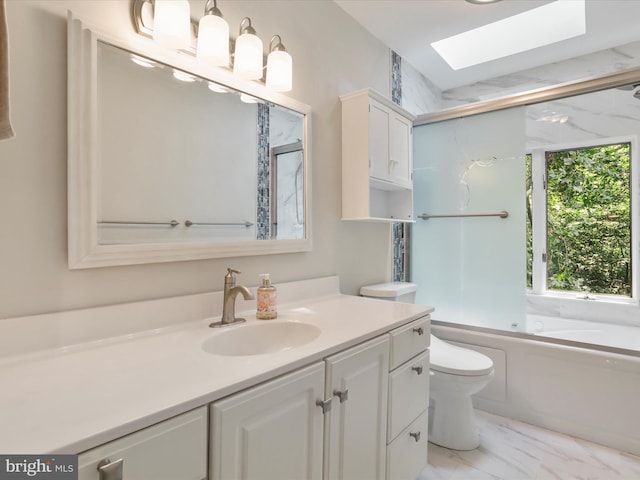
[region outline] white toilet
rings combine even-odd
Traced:
[[[448,448],[459,450],[471,450],[479,447],[479,442],[471,396],[484,388],[494,376],[493,363],[489,357],[478,352],[453,345],[431,335],[430,360],[429,442]],[[415,301],[416,284],[406,282],[393,282],[362,287],[360,291],[361,296],[411,303]]]

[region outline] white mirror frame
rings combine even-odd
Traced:
[[[90,28],[69,12],[68,17],[68,267],[74,269],[244,256],[301,252],[312,250],[311,227],[311,108],[284,95],[268,91],[262,84],[239,80],[223,69],[206,69],[198,66],[192,56],[165,51],[148,39],[141,37],[135,47],[94,28]],[[275,239],[234,242],[188,242],[108,245],[98,243],[98,197],[99,173],[97,110],[97,47],[98,39],[172,66],[298,112],[304,115],[304,139],[305,239],[279,240]]]

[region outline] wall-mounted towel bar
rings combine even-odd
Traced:
[[[193,225],[196,226],[239,226],[250,227],[254,225],[253,223],[247,221],[245,222],[193,222],[189,220],[185,220],[185,226],[189,227]]]
[[[507,211],[503,211],[496,213],[488,213],[466,214],[454,214],[436,215],[424,214],[418,215],[418,218],[425,220],[432,218],[453,218],[476,217],[494,217],[507,218],[509,214]]]
[[[172,220],[167,222],[158,222],[136,221],[101,221],[97,223],[100,225],[156,225],[176,227],[181,223],[175,220]]]

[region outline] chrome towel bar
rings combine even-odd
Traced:
[[[100,225],[106,225],[104,224],[113,225],[164,225],[174,227],[180,225],[180,221],[172,220],[167,222],[158,222],[136,221],[101,221],[97,223]]]
[[[507,218],[509,214],[507,211],[503,211],[496,213],[487,213],[465,214],[452,214],[438,215],[424,214],[418,215],[418,218],[425,220],[432,218],[454,218],[477,217],[494,217]]]
[[[249,227],[255,225],[252,223],[247,221],[245,222],[193,222],[189,220],[185,220],[185,226],[189,227],[193,225],[195,226],[199,225],[203,226],[242,226]]]

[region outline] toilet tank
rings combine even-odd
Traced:
[[[383,283],[361,287],[360,292],[361,296],[408,303],[414,303],[417,288],[416,284],[408,282],[391,282],[387,283]]]

